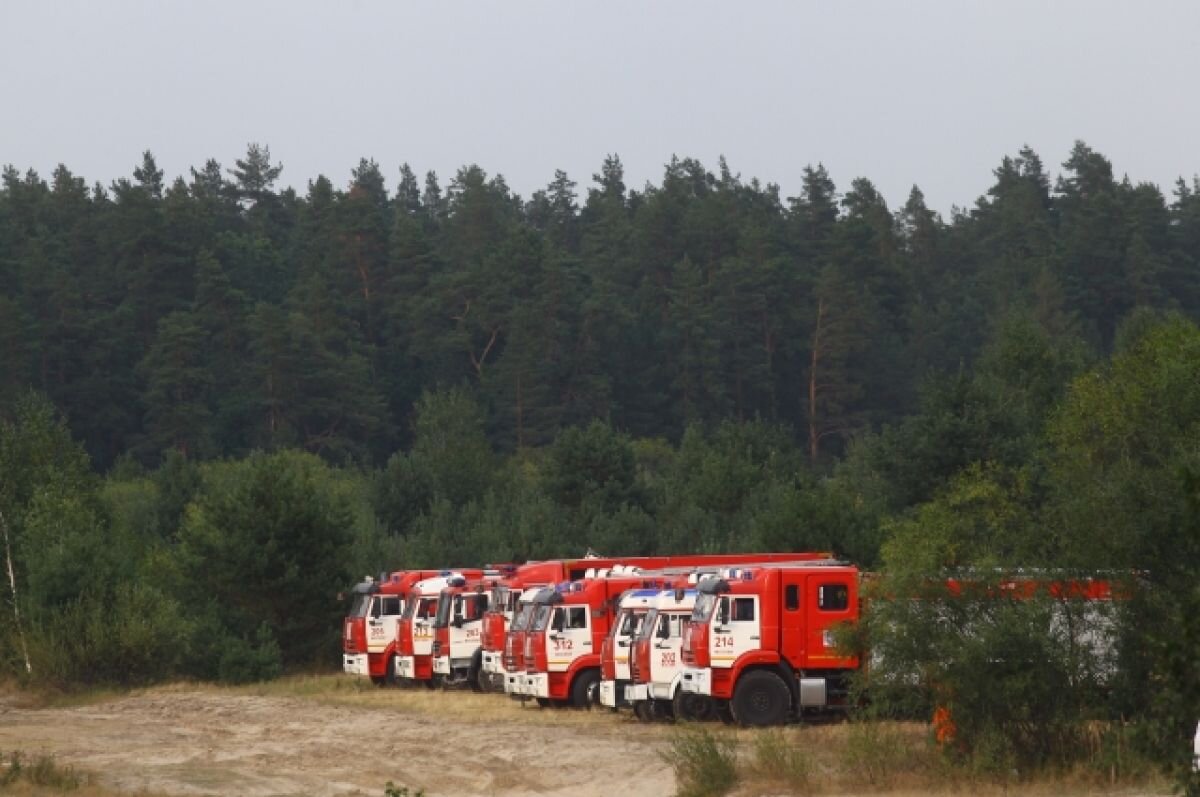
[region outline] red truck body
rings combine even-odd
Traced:
[[[859,616],[859,571],[852,564],[815,562],[807,565],[750,568],[727,579],[706,579],[699,584],[694,610],[684,629],[681,652],[685,667],[681,687],[685,692],[709,696],[718,712],[744,725],[769,725],[783,722],[807,708],[821,708],[846,702],[849,676],[859,667],[858,658],[837,651],[832,632],[836,625],[855,622]]]
[[[488,612],[485,616],[481,663],[485,683],[494,688],[502,684],[506,693],[521,698],[525,683],[523,673],[524,630],[509,634],[509,625],[519,605],[521,594],[529,590],[581,579],[618,568],[666,569],[705,566],[716,567],[743,562],[791,561],[811,554],[779,553],[755,554],[688,554],[644,557],[590,557],[581,559],[532,562],[519,566],[513,575],[500,581],[494,589]]]
[[[618,610],[619,614],[601,648],[601,679],[600,702],[607,707],[616,708],[630,704],[623,692],[630,681],[630,656],[632,643],[639,630],[641,620],[648,612],[657,595],[654,591],[644,594],[640,592],[625,595]],[[694,587],[703,575],[727,574],[734,569],[763,564],[775,564],[779,565],[830,560],[830,554],[823,552],[777,554],[739,554],[708,556],[704,562],[687,567],[671,567],[658,572],[679,576],[668,583],[675,588]]]
[[[423,579],[435,576],[438,571],[430,570],[393,571],[377,580],[369,578],[354,587],[351,608],[343,623],[343,670],[350,674],[369,676],[374,683],[381,684],[391,680],[394,672],[393,662],[396,655],[396,628],[412,585]]]
[[[484,620],[493,588],[500,578],[489,577],[472,581],[462,579],[444,588],[439,597],[434,624],[433,661],[433,672],[444,686],[468,685],[476,691],[483,691],[486,685],[482,670],[482,636]]]
[[[434,625],[442,590],[451,585],[451,580],[477,581],[492,573],[477,568],[451,571],[439,571],[437,575],[419,581],[413,585],[396,628],[395,677],[408,681],[425,682],[430,685],[434,685],[433,658]]]
[[[536,610],[524,640],[524,694],[535,698],[543,705],[553,703],[587,707],[598,702],[601,676],[600,648],[617,613],[616,607],[623,593],[631,589],[662,588],[668,579],[660,575],[619,574],[573,581],[553,591],[544,591],[535,602]]]

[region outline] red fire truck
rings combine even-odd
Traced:
[[[482,635],[484,616],[488,606],[492,588],[500,581],[500,577],[489,577],[471,582],[464,578],[451,579],[440,595],[434,622],[433,671],[444,686],[468,685],[476,691],[483,691],[485,684],[482,672]]]
[[[610,632],[605,638],[601,648],[601,681],[599,693],[600,705],[615,709],[627,703],[625,689],[630,677],[629,657],[631,643],[638,633],[642,623],[660,591],[656,589],[637,589],[628,591],[620,599],[617,618],[611,625]]]
[[[617,568],[678,568],[715,567],[744,562],[786,561],[814,557],[825,557],[829,554],[761,553],[757,554],[701,554],[648,557],[607,557],[591,556],[581,559],[531,562],[517,568],[515,573],[497,583],[493,590],[484,622],[483,650],[481,664],[485,682],[493,688],[503,685],[504,691],[512,696],[521,696],[524,688],[523,665],[516,665],[523,658],[524,640],[511,638],[509,627],[520,605],[521,596],[530,590],[581,579]]]
[[[536,698],[540,705],[550,704],[589,707],[598,702],[600,679],[600,648],[616,615],[616,607],[622,594],[631,589],[662,588],[668,577],[637,574],[634,567],[617,572],[567,583],[556,589],[542,591],[534,601],[535,610],[525,635],[523,656],[525,669],[523,694]]]
[[[524,679],[526,666],[524,657],[525,639],[537,607],[548,600],[548,594],[555,590],[551,586],[532,589],[526,589],[519,598],[518,607],[507,632],[503,651],[504,681],[504,691],[511,697],[524,700]]]
[[[629,650],[629,667],[631,684],[626,688],[626,696],[638,718],[644,720],[672,716],[678,719],[705,720],[713,718],[711,697],[683,691],[680,687],[683,675],[682,643],[683,629],[694,609],[698,590],[677,588],[657,592],[649,602],[649,609]]]
[[[517,567],[511,575],[496,581],[492,588],[483,622],[480,683],[481,688],[497,691],[510,691],[506,687],[506,668],[505,663],[506,637],[509,628],[520,608],[522,596],[531,590],[562,581],[572,572],[579,572],[581,577],[586,568],[572,561],[555,560],[526,563]]]
[[[612,709],[629,704],[623,693],[630,679],[629,663],[632,643],[641,626],[641,621],[657,597],[657,593],[653,591],[643,595],[628,594],[622,599],[619,614],[601,648],[601,679],[600,703]],[[689,567],[669,567],[656,572],[676,577],[669,585],[675,588],[693,586],[706,574],[728,574],[732,567],[746,567],[756,564],[780,564],[822,560],[828,560],[832,555],[823,552],[780,554],[740,554],[706,557],[707,562]]]
[[[428,570],[386,572],[378,580],[368,577],[353,588],[350,610],[343,623],[343,669],[345,673],[370,677],[373,682],[381,685],[394,679],[394,661],[396,654],[396,629],[406,600],[413,585],[423,579],[437,575],[438,571]]]
[[[480,569],[466,569],[454,571],[442,571],[436,576],[419,581],[411,589],[401,617],[396,626],[396,648],[395,671],[396,677],[409,681],[425,682],[428,686],[436,685],[432,664],[432,652],[434,637],[434,625],[441,591],[453,583],[481,580],[485,575],[499,576],[497,571],[486,572]]]
[[[858,658],[837,651],[832,634],[835,625],[857,621],[859,574],[855,566],[825,560],[793,566],[750,567],[729,578],[707,578],[699,583],[694,609],[684,629],[681,650],[684,669],[680,686],[684,692],[711,697],[716,714],[746,726],[763,726],[781,723],[805,710],[845,704],[851,674],[859,666]]]

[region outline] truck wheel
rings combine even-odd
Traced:
[[[468,683],[472,691],[477,692],[484,692],[488,690],[484,681],[488,676],[482,671],[482,650],[476,652],[472,660],[468,674]]]
[[[648,700],[639,700],[633,704],[633,712],[636,718],[643,722],[651,722],[654,718]]]
[[[691,721],[707,721],[714,718],[712,700],[707,696],[690,693],[677,688],[671,703],[676,720]]]
[[[776,673],[766,670],[753,670],[745,674],[740,678],[730,702],[733,716],[737,723],[742,726],[759,727],[782,724],[788,716],[790,709],[791,696],[786,684]]]
[[[715,716],[724,724],[729,725],[733,724],[734,719],[729,700],[724,700],[712,699],[712,709]]]
[[[672,721],[674,716],[672,702],[664,700],[654,699],[650,701],[650,709],[651,717],[656,721]]]
[[[594,705],[598,703],[599,697],[600,673],[594,669],[589,669],[580,673],[576,678],[571,691],[571,704],[576,707],[589,709]]]
[[[538,697],[534,699],[539,707],[540,708],[547,708],[551,706],[551,702],[549,698]]]

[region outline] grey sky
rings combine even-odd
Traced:
[[[171,177],[213,156],[229,167],[251,141],[265,142],[284,165],[283,180],[299,188],[320,172],[344,187],[359,156],[375,157],[394,188],[399,163],[437,171],[444,183],[463,163],[476,162],[527,197],[563,167],[584,189],[607,152],[621,155],[631,187],[658,180],[671,153],[697,157],[712,170],[723,153],[734,171],[779,183],[785,196],[796,193],[804,165],[823,161],[841,190],[856,176],[870,176],[894,208],[917,182],[934,208],[967,205],[988,188],[999,159],[1029,143],[1055,173],[1077,137],[1085,140],[1136,181],[1155,181],[1169,195],[1175,177],[1200,173],[1200,3],[1100,2],[733,2],[342,2],[0,2],[0,162],[49,173],[59,161],[93,182],[128,175],[148,147]]]

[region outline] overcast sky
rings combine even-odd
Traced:
[[[0,0],[0,161],[47,174],[61,161],[91,182],[129,175],[147,147],[171,177],[212,156],[229,167],[251,141],[265,142],[284,167],[283,181],[300,189],[321,172],[343,187],[361,156],[376,158],[393,188],[401,162],[448,179],[461,164],[476,162],[526,196],[564,169],[585,188],[607,152],[621,155],[630,187],[658,180],[671,154],[696,157],[714,171],[722,153],[736,173],[780,184],[785,196],[797,193],[804,165],[823,161],[841,190],[857,175],[871,178],[895,208],[916,182],[936,209],[970,204],[991,185],[994,166],[1027,142],[1055,173],[1078,137],[1111,159],[1118,175],[1157,183],[1169,195],[1175,178],[1200,173],[1200,2],[993,2],[697,2],[519,2],[165,2],[71,2]]]

